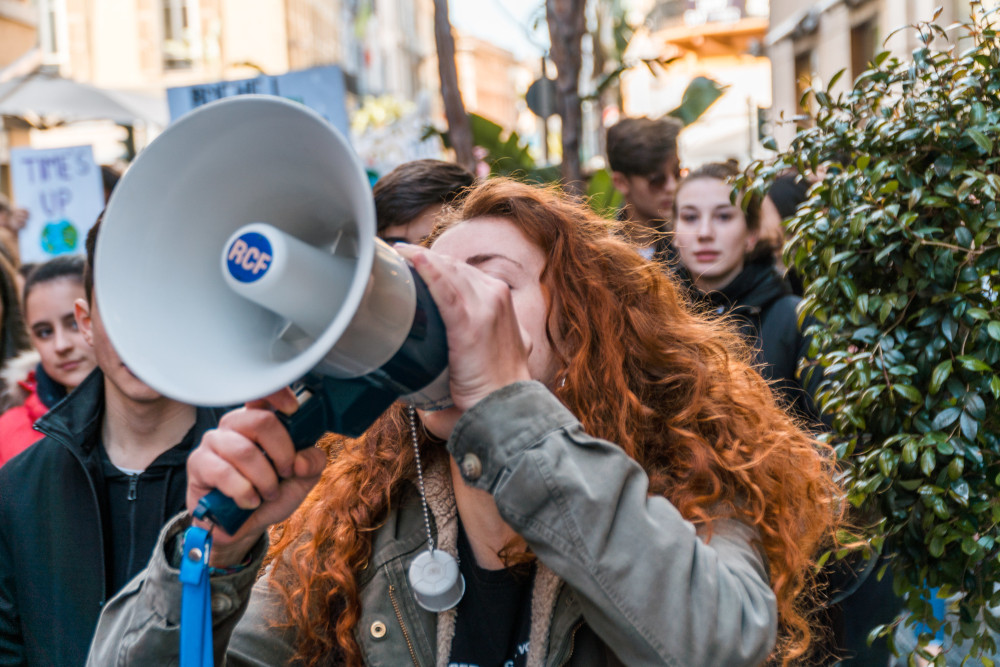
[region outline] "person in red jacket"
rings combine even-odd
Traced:
[[[0,416],[0,466],[43,436],[32,428],[36,420],[78,385],[96,366],[94,351],[77,328],[74,312],[74,301],[85,296],[83,281],[84,259],[77,256],[60,256],[38,266],[27,277],[23,294],[25,317],[30,339],[37,353],[27,353],[11,361],[5,371],[8,399],[16,404]]]

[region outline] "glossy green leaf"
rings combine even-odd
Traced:
[[[986,324],[986,330],[989,336],[995,340],[1000,341],[1000,321],[994,320]]]
[[[929,393],[936,394],[942,385],[952,373],[952,363],[950,359],[942,362],[937,365],[932,372],[929,387]]]
[[[961,415],[962,411],[960,408],[954,407],[950,407],[940,412],[934,417],[933,424],[933,428],[937,430],[943,430],[957,421]]]
[[[961,431],[964,437],[971,441],[975,441],[979,428],[979,422],[967,412],[962,412],[960,419],[960,423]]]
[[[920,457],[920,470],[924,475],[929,477],[933,473],[936,462],[934,451],[926,448]]]
[[[972,245],[973,239],[972,233],[965,226],[960,226],[955,229],[955,235],[957,243],[964,248],[968,248]]]
[[[969,128],[966,133],[976,144],[981,149],[985,152],[988,153],[992,152],[993,148],[993,141],[979,130]]]
[[[964,369],[972,371],[987,372],[991,370],[991,367],[980,359],[967,355],[963,355],[956,358]]]
[[[915,403],[919,403],[922,401],[922,397],[919,391],[914,387],[910,385],[898,384],[893,384],[893,390],[899,395]]]
[[[928,546],[929,553],[936,558],[940,558],[944,553],[944,542],[942,538],[935,536]]]

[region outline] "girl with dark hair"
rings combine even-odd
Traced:
[[[94,352],[77,327],[74,311],[74,302],[85,297],[83,285],[84,258],[77,256],[59,256],[35,267],[27,277],[22,295],[29,337],[36,352],[27,352],[9,362],[3,373],[8,409],[0,417],[0,466],[44,436],[33,428],[34,423],[88,375],[96,365]]]
[[[687,271],[680,274],[687,281],[695,300],[708,307],[716,314],[728,314],[735,318],[756,351],[761,374],[773,383],[799,416],[818,422],[818,413],[811,393],[820,380],[819,371],[814,371],[805,388],[797,368],[808,351],[808,340],[801,334],[796,308],[801,299],[796,296],[776,268],[773,239],[762,239],[760,197],[752,196],[744,208],[734,202],[731,181],[740,173],[736,163],[709,163],[688,174],[678,188],[673,242],[681,264]]]
[[[452,408],[416,415],[397,403],[358,440],[328,435],[317,448],[296,453],[268,406],[288,411],[296,402],[287,390],[228,414],[189,459],[189,507],[214,487],[255,512],[234,537],[217,530],[211,554],[215,656],[231,665],[499,664],[530,665],[756,665],[771,659],[787,665],[806,654],[811,643],[812,567],[839,520],[839,492],[832,478],[832,458],[783,412],[762,378],[749,366],[750,350],[720,322],[692,313],[670,279],[615,234],[615,226],[550,190],[497,178],[472,188],[458,209],[436,227],[425,247],[400,247],[427,283],[447,327]],[[105,607],[88,664],[165,664],[177,658],[177,538],[192,521],[182,514],[165,529],[148,569]],[[457,586],[451,608],[431,611],[406,574],[429,541],[456,558],[466,587]],[[254,581],[267,552],[265,573]]]

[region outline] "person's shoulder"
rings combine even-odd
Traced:
[[[781,319],[790,319],[797,322],[797,309],[803,298],[791,293],[780,296],[769,303],[764,310],[764,317],[768,318],[775,316]]]
[[[55,466],[71,455],[61,444],[48,437],[43,437],[0,466],[0,489],[18,486],[37,484],[40,478],[48,478],[59,474]]]
[[[786,294],[775,300],[773,306],[786,311],[795,311],[802,300],[802,297],[794,294]]]
[[[28,404],[23,404],[9,409],[0,416],[0,463],[8,460],[25,448],[25,441],[33,442],[39,439],[32,434],[36,433],[32,428],[36,418]]]
[[[0,415],[0,449],[7,433],[11,430],[16,429],[18,425],[27,420],[30,420],[29,409],[26,405],[22,404],[9,408]]]

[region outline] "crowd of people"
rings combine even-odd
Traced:
[[[3,409],[0,434],[0,665],[173,664],[178,660],[183,542],[197,500],[215,488],[255,513],[233,536],[216,527],[210,556],[215,662],[233,665],[632,665],[889,664],[888,648],[864,643],[867,629],[893,619],[900,607],[885,584],[861,575],[866,563],[816,569],[845,518],[832,452],[815,437],[826,426],[813,398],[819,373],[808,374],[808,343],[796,314],[796,280],[780,264],[781,222],[805,196],[801,183],[783,180],[764,200],[732,196],[736,164],[681,165],[676,144],[681,125],[672,120],[637,118],[620,121],[607,134],[608,164],[624,202],[614,222],[558,190],[502,178],[478,179],[458,165],[436,160],[406,162],[374,185],[377,233],[413,264],[440,309],[447,330],[452,408],[425,412],[397,402],[359,439],[327,434],[316,447],[297,452],[273,412],[298,406],[288,389],[230,411],[182,404],[159,394],[124,367],[105,331],[94,292],[93,258],[101,220],[88,233],[86,258],[62,257],[19,271],[11,206],[0,200],[0,294]],[[463,589],[447,609],[429,609],[406,574],[429,542],[456,560]]]

